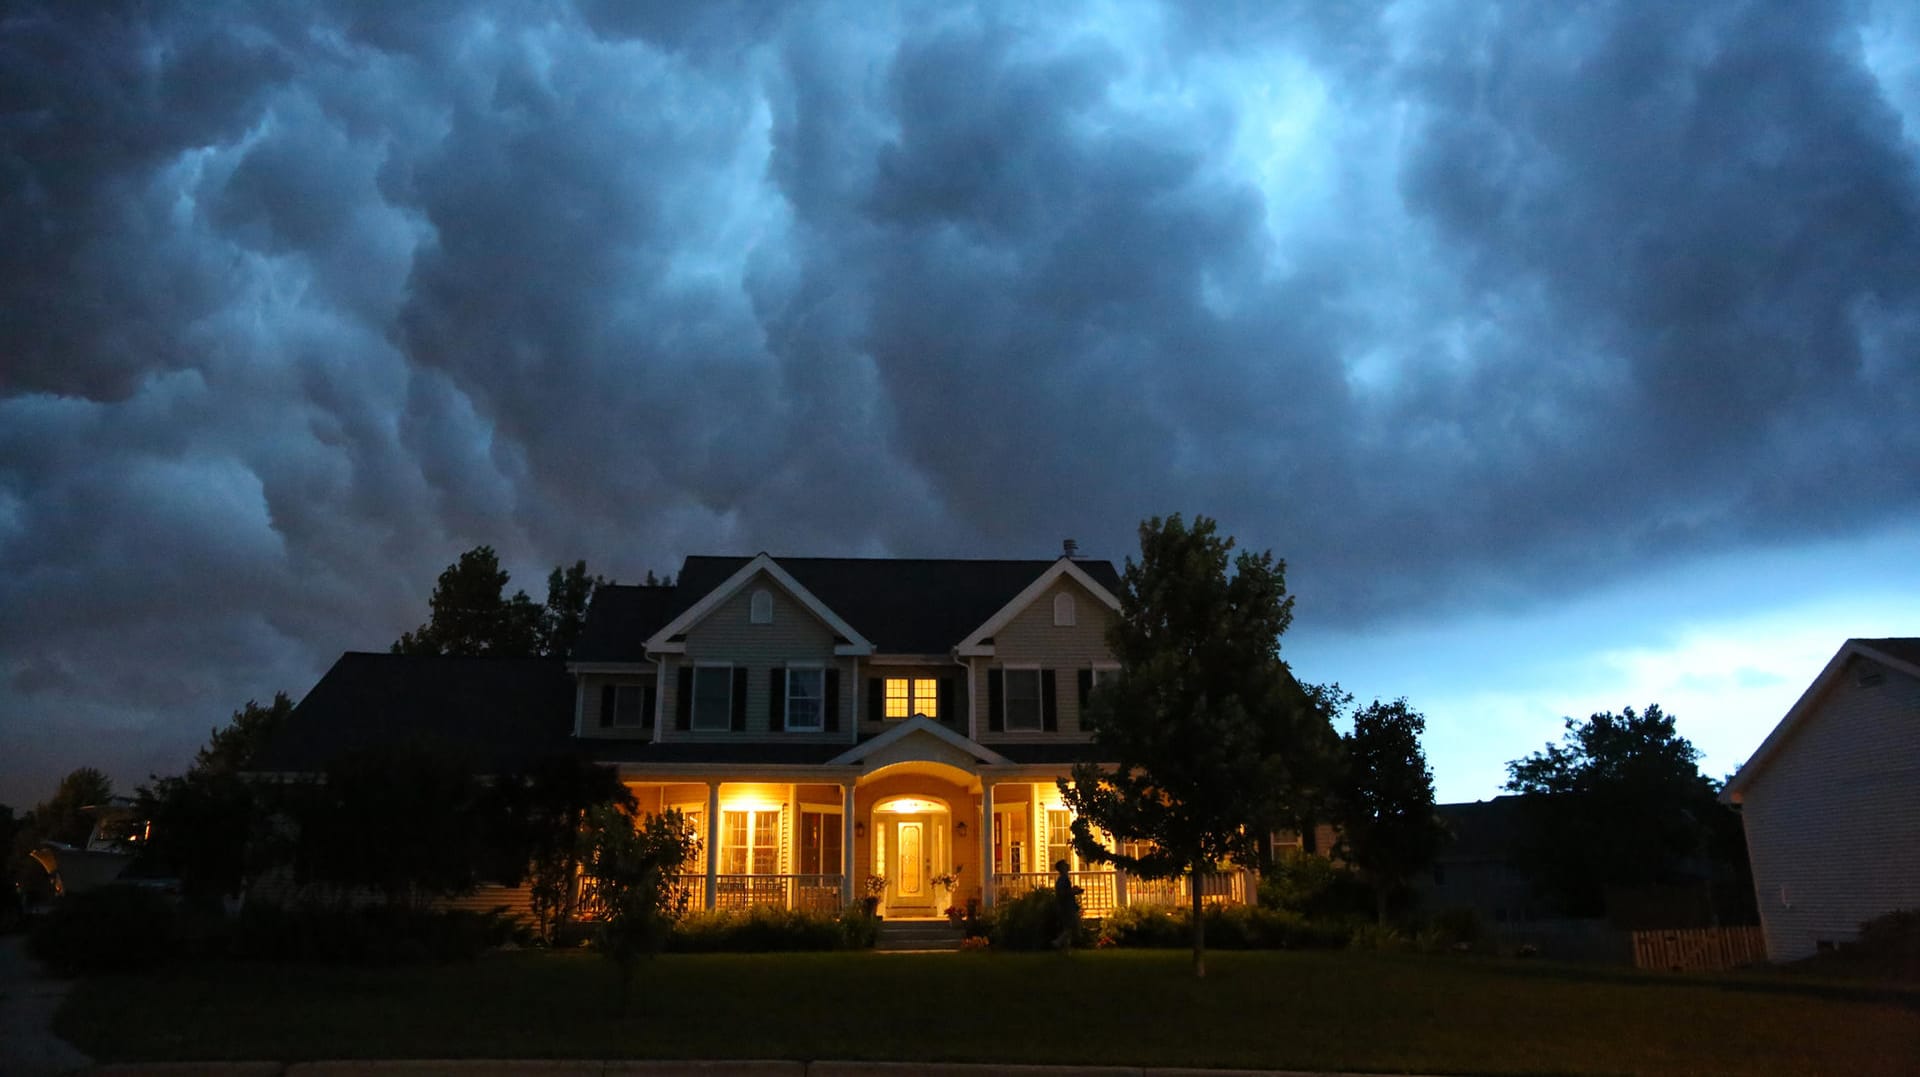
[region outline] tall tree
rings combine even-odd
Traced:
[[[620,976],[619,1012],[626,1012],[638,961],[657,952],[664,943],[674,918],[684,911],[685,896],[671,885],[670,874],[698,848],[683,815],[676,810],[650,815],[637,823],[630,813],[610,803],[590,812],[587,831],[588,869],[594,879],[603,912],[596,938],[602,953],[615,963]]]
[[[430,599],[431,619],[414,631],[406,633],[390,648],[396,654],[530,656],[539,652],[542,611],[523,590],[505,596],[509,575],[500,565],[492,547],[483,545],[467,552],[441,573]]]
[[[564,659],[570,657],[584,625],[588,608],[597,589],[610,581],[588,574],[586,561],[580,560],[567,568],[557,567],[549,574],[546,606],[542,612],[540,649],[543,654]]]
[[[293,708],[293,702],[285,692],[276,692],[271,704],[263,706],[250,698],[241,709],[234,711],[227,727],[210,730],[209,740],[197,753],[189,773],[234,774],[251,769],[254,759],[280,728]]]
[[[1714,815],[1729,812],[1715,801],[1716,785],[1698,771],[1699,750],[1678,733],[1673,719],[1654,703],[1640,713],[1628,706],[1619,713],[1600,712],[1583,721],[1566,718],[1563,741],[1508,764],[1507,790],[1529,796],[1529,832],[1521,859],[1560,900],[1567,913],[1596,916],[1605,911],[1605,889],[1676,881],[1686,861],[1703,851]]]
[[[1117,767],[1077,766],[1060,791],[1074,813],[1075,849],[1084,857],[1151,878],[1190,877],[1193,961],[1196,976],[1205,976],[1203,882],[1227,860],[1249,865],[1257,859],[1259,834],[1302,821],[1302,807],[1325,789],[1339,742],[1321,709],[1313,706],[1279,657],[1279,639],[1291,623],[1293,600],[1286,592],[1283,563],[1268,553],[1241,552],[1228,563],[1234,540],[1216,535],[1216,522],[1200,515],[1189,529],[1178,514],[1140,525],[1140,561],[1129,559],[1122,582],[1121,611],[1107,639],[1121,667],[1116,680],[1093,691],[1085,721],[1102,755]],[[1118,843],[1109,848],[1097,831]]]
[[[1434,812],[1433,780],[1419,741],[1424,729],[1424,718],[1401,699],[1386,703],[1377,701],[1355,712],[1353,731],[1344,737],[1345,768],[1335,804],[1345,859],[1355,866],[1373,889],[1377,920],[1385,924],[1389,901],[1415,874],[1433,864],[1442,833]]]

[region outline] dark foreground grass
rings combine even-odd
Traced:
[[[1920,1064],[1920,992],[1757,975],[1714,980],[1488,959],[1340,953],[1223,953],[1209,956],[1209,978],[1195,981],[1179,952],[1108,951],[1069,956],[822,954],[664,956],[647,965],[629,1014],[614,1014],[614,977],[605,962],[589,954],[501,953],[469,964],[381,969],[251,963],[200,964],[154,974],[100,978],[80,983],[57,1018],[57,1031],[102,1061],[450,1057],[702,1057],[1200,1065],[1447,1073],[1910,1073]]]

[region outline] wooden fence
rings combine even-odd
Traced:
[[[1762,930],[1758,925],[1677,930],[1635,931],[1631,935],[1635,967],[1671,971],[1704,971],[1721,970],[1766,962],[1766,953]]]

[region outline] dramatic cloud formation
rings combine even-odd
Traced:
[[[0,741],[0,800],[31,801],[60,769],[97,762],[127,779],[178,767],[207,729],[249,696],[304,690],[340,649],[378,647],[420,620],[433,575],[465,547],[494,543],[527,586],[562,559],[630,579],[694,552],[1047,556],[1067,534],[1117,561],[1145,514],[1199,510],[1292,563],[1301,625],[1351,637],[1503,610],[1523,615],[1717,558],[1881,535],[1920,522],[1920,23],[1905,5],[1693,3],[1104,4],[1068,13],[1026,5],[385,3],[12,5],[0,14]]]

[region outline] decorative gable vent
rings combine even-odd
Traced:
[[[754,624],[771,624],[773,620],[773,603],[771,593],[765,589],[759,589],[752,594],[750,602],[750,621]]]
[[[1055,626],[1074,626],[1076,622],[1076,610],[1074,598],[1071,593],[1063,591],[1055,595],[1053,602],[1053,622]]]
[[[1881,685],[1885,679],[1885,670],[1877,664],[1865,661],[1860,661],[1855,664],[1853,671],[1853,683],[1856,688],[1869,688]]]

